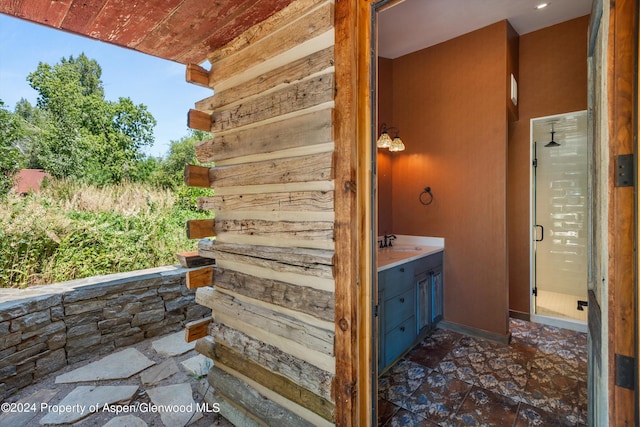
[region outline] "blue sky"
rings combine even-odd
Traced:
[[[19,99],[24,98],[35,105],[37,94],[26,81],[27,75],[35,70],[40,61],[55,65],[62,57],[75,56],[83,53],[100,64],[106,99],[116,100],[120,97],[130,97],[135,104],[145,104],[158,123],[154,130],[155,141],[154,146],[146,149],[146,153],[155,156],[163,156],[167,153],[170,142],[188,134],[186,123],[188,110],[193,107],[195,102],[213,94],[211,90],[185,82],[185,65],[157,58],[135,51],[111,45],[0,14],[0,98],[11,111]]]

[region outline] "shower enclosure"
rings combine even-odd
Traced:
[[[531,306],[532,320],[545,323],[586,331],[587,310],[588,238],[588,180],[587,111],[531,119],[532,163],[532,185],[531,189],[532,209],[532,297]]]

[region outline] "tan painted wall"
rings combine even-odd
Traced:
[[[519,100],[519,120],[510,126],[509,145],[509,294],[510,309],[529,314],[530,302],[529,238],[530,132],[530,119],[533,118],[587,109],[587,30],[589,17],[585,16],[521,36],[519,50],[520,61]]]
[[[379,149],[377,153],[377,173],[379,178],[377,187],[379,203],[377,211],[378,217],[378,235],[382,235],[386,232],[392,232],[392,183],[391,168],[392,154],[386,149]],[[393,113],[393,95],[392,86],[388,83],[393,81],[393,75],[392,60],[385,58],[378,58],[378,72],[377,76],[378,80],[377,101],[378,117],[377,132],[376,136],[378,136],[383,122],[390,126],[394,126]]]
[[[507,55],[508,23],[503,21],[427,49],[393,60],[393,118],[407,147],[406,151],[394,155],[392,162],[392,200],[379,200],[392,205],[392,232],[400,234],[441,236],[446,238],[445,274],[445,320],[500,335],[508,334],[507,237],[507,83]],[[434,197],[434,203],[425,207],[418,202],[418,196],[425,186],[431,186]]]

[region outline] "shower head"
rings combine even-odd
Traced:
[[[555,133],[553,129],[553,125],[552,123],[551,140],[551,141],[546,144],[545,143],[545,147],[556,147],[560,146],[560,144],[554,141],[554,135]]]

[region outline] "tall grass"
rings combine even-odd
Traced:
[[[140,184],[129,183],[100,188],[71,182],[59,181],[50,184],[39,193],[26,196],[11,195],[0,201],[0,287],[23,287],[111,273],[129,271],[176,263],[175,253],[195,249],[197,242],[187,240],[184,229],[185,222],[189,219],[202,218],[208,215],[189,208],[171,192]]]

